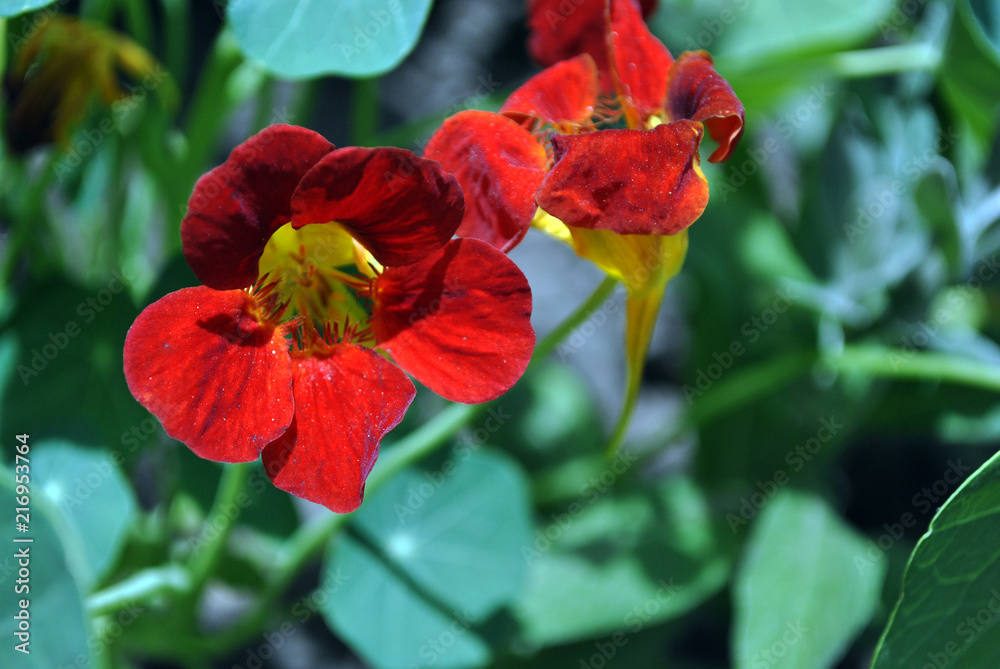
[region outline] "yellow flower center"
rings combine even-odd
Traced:
[[[287,320],[297,319],[292,348],[306,349],[346,341],[367,345],[374,342],[369,327],[371,286],[381,267],[367,251],[338,223],[308,225],[296,230],[289,223],[278,229],[270,238],[259,261],[259,289],[284,307],[282,316]]]

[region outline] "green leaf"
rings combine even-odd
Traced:
[[[929,249],[932,236],[913,199],[913,192],[921,177],[946,165],[939,155],[955,144],[956,134],[949,128],[941,128],[932,109],[924,105],[903,106],[890,98],[871,103],[867,116],[873,126],[862,128],[860,122],[840,122],[822,158],[824,172],[832,176],[817,183],[818,191],[809,195],[803,215],[813,220],[826,236],[815,239],[803,253],[828,266],[823,290],[806,294],[804,301],[811,302],[814,308],[853,328],[862,328],[880,319],[892,306],[893,290],[917,273],[928,271],[935,249]]]
[[[327,74],[335,74],[352,77],[368,77],[384,73],[396,67],[416,45],[432,5],[432,0],[384,0],[376,3],[360,0],[233,0],[228,7],[228,18],[241,49],[249,56],[280,76],[291,78],[304,78]]]
[[[872,664],[872,669],[895,669],[899,667],[922,667],[929,664],[937,669],[994,669],[997,665],[1000,636],[1000,543],[996,527],[1000,519],[1000,457],[999,453],[970,476],[938,512],[912,554],[904,576],[902,593],[884,632]]]
[[[111,456],[99,451],[84,449],[66,442],[46,442],[34,447],[33,469],[36,494],[44,494],[56,512],[53,518],[68,555],[71,568],[78,583],[86,592],[113,565],[124,543],[128,529],[136,516],[137,506],[130,487]]]
[[[47,5],[52,4],[53,0],[0,0],[0,17],[10,17],[38,9]]]
[[[983,31],[967,2],[959,2],[956,7],[944,52],[940,75],[940,84],[953,114],[966,122],[982,146],[988,146],[995,136],[1000,115],[1000,56]]]
[[[981,415],[967,415],[953,411],[945,413],[939,418],[937,431],[943,441],[954,443],[988,445],[995,444],[1000,438],[1000,405],[995,407]]]
[[[980,26],[982,27],[984,35],[989,39],[994,48],[1000,51],[1000,2],[997,0],[970,0],[970,4],[972,11]]]
[[[757,59],[780,56],[791,62],[795,54],[831,51],[859,44],[876,32],[878,23],[889,13],[893,4],[892,0],[876,0],[860,3],[849,0],[832,0],[820,3],[806,3],[793,0],[742,0],[729,9],[732,17],[727,23],[722,13],[703,22],[703,27],[708,33],[717,32],[719,43],[715,51],[720,55]],[[699,34],[695,38],[700,49],[703,37]]]
[[[816,279],[795,248],[788,232],[772,214],[758,214],[746,223],[740,239],[741,245],[740,250],[746,266],[759,276],[773,282],[790,279],[807,284],[814,284]]]
[[[914,193],[914,199],[918,211],[928,224],[935,236],[935,241],[953,272],[959,272],[964,261],[962,231],[957,215],[955,204],[957,199],[953,182],[943,170],[936,170],[927,172],[917,183]]]
[[[4,544],[4,554],[0,562],[0,575],[5,595],[0,598],[0,636],[4,641],[0,650],[0,664],[6,667],[28,667],[40,669],[75,665],[82,656],[90,667],[87,646],[87,630],[80,591],[67,566],[67,548],[61,541],[56,529],[58,521],[55,511],[46,502],[38,484],[34,483],[34,444],[29,440],[30,514],[27,533],[15,531],[15,471],[0,466],[0,510],[7,521],[0,536]],[[30,655],[15,651],[15,645],[25,641],[15,636],[20,621],[14,618],[23,610],[27,611]],[[21,558],[15,557],[23,548],[28,551],[27,564],[19,564]],[[15,539],[32,538],[32,543],[14,543]],[[28,603],[25,610],[20,605],[23,599]],[[14,437],[9,433],[7,439],[12,441]],[[20,571],[24,566],[26,573]]]
[[[12,347],[16,351],[11,368],[0,370],[0,426],[9,433],[27,431],[37,439],[73,434],[118,447],[128,444],[128,432],[149,419],[148,414],[132,397],[125,382],[122,358],[125,335],[137,312],[128,294],[123,275],[116,274],[100,282],[96,290],[85,290],[63,279],[53,279],[25,290],[4,336],[3,348]],[[131,449],[120,449],[132,453],[138,446],[137,442]]]
[[[345,580],[322,609],[328,622],[339,635],[373,667],[398,667],[421,666],[456,667],[481,666],[487,663],[492,655],[489,648],[470,627],[477,620],[466,617],[461,609],[446,612],[419,595],[381,558],[362,544],[346,536],[337,544],[329,568],[334,579],[339,576]]]
[[[778,494],[764,507],[751,532],[745,557],[735,579],[734,590],[735,612],[733,648],[734,666],[738,669],[763,666],[794,669],[831,667],[844,652],[855,635],[868,623],[878,604],[886,566],[883,557],[869,558],[865,540],[841,521],[822,499],[809,495],[786,491]]]
[[[716,546],[705,501],[689,480],[677,478],[657,490],[603,497],[611,489],[602,483],[608,473],[622,469],[613,462],[583,497],[550,516],[552,523],[537,530],[531,543],[522,549],[531,566],[528,589],[515,605],[514,614],[521,626],[522,643],[530,649],[618,632],[633,633],[683,613],[707,599],[724,585],[729,573],[729,561]],[[628,451],[621,451],[615,462],[623,464]]]
[[[529,497],[525,478],[520,468],[506,456],[491,452],[460,450],[435,471],[407,470],[396,476],[365,503],[355,517],[350,535],[331,543],[326,563],[328,577],[340,580],[321,610],[331,627],[374,667],[424,666],[453,667],[480,665],[489,660],[490,650],[473,628],[520,593],[527,568],[519,550],[530,541]]]

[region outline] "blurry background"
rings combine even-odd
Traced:
[[[341,145],[397,145],[417,152],[444,118],[464,108],[492,109],[537,69],[526,54],[525,3],[515,0],[437,0],[413,52],[379,78],[277,77],[243,53],[221,2],[178,0],[63,1],[5,21],[4,141],[0,148],[0,436],[12,467],[16,434],[31,434],[37,532],[51,531],[51,565],[36,556],[35,645],[51,653],[22,666],[251,667],[867,667],[900,592],[907,559],[938,508],[1000,444],[1000,280],[1000,149],[1000,6],[999,2],[719,0],[664,1],[648,23],[673,53],[705,48],[746,105],[747,130],[736,154],[724,165],[702,163],[713,193],[704,216],[692,226],[687,264],[668,290],[647,367],[640,405],[626,448],[611,462],[601,454],[624,386],[622,294],[608,301],[513,390],[439,453],[383,486],[256,625],[225,629],[266,597],[276,554],[304,519],[325,513],[251,480],[251,503],[222,520],[210,510],[221,467],[195,458],[130,397],[120,367],[125,332],[140,309],[168,292],[197,283],[180,254],[178,226],[195,180],[255,131],[275,121],[305,125]],[[101,593],[146,569],[183,562],[216,521],[238,524],[208,594],[194,612],[178,612],[168,594],[142,600],[135,618],[101,606]],[[511,255],[530,279],[539,334],[553,329],[595,289],[603,276],[565,247],[533,231]],[[998,607],[959,607],[938,626],[947,636],[898,640],[915,649],[910,659],[876,666],[996,666]],[[422,391],[404,423],[386,439],[384,450],[442,409],[440,400]],[[65,16],[82,16],[116,33],[90,33],[79,50],[68,26],[52,31]],[[50,34],[48,68],[18,54],[41,30]],[[997,552],[994,531],[961,549]],[[948,642],[977,648],[956,665]],[[0,570],[7,605],[12,560]],[[981,571],[1000,583],[991,557]]]

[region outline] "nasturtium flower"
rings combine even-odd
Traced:
[[[447,119],[429,141],[424,156],[438,161],[457,176],[465,192],[466,210],[458,236],[482,239],[507,252],[519,242],[531,224],[567,243],[627,288],[626,344],[629,372],[624,408],[612,439],[612,449],[620,442],[637,398],[641,373],[666,284],[680,269],[687,249],[687,228],[701,215],[708,202],[708,184],[700,167],[699,148],[706,130],[718,144],[708,161],[727,160],[742,135],[745,110],[728,83],[715,71],[711,57],[703,51],[682,53],[676,60],[646,26],[638,0],[574,0],[577,12],[568,14],[567,21],[590,17],[591,24],[572,23],[579,37],[539,29],[553,3],[531,2],[532,53],[544,62],[563,56],[512,93],[498,113],[466,110]],[[603,46],[603,56],[598,63],[591,53]],[[592,36],[595,21],[602,39]]]
[[[477,403],[494,399],[510,388],[525,370],[534,347],[530,290],[522,273],[504,254],[478,239],[452,239],[464,213],[460,184],[436,163],[398,148],[336,148],[314,131],[274,124],[235,148],[227,160],[197,181],[181,230],[184,256],[202,285],[170,293],[141,312],[127,335],[124,354],[125,377],[135,398],[160,419],[166,431],[202,458],[223,462],[245,462],[261,457],[268,476],[278,488],[341,512],[353,511],[362,501],[365,481],[377,457],[381,438],[400,422],[416,391],[403,369],[439,395],[456,402]]]

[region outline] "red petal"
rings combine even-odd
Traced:
[[[650,131],[628,130],[606,130],[574,136],[553,135],[555,163],[538,192],[537,202],[542,209],[569,225],[595,229],[607,229],[623,234],[673,234],[687,227],[700,216],[708,200],[707,184],[698,166],[698,147],[702,134],[702,126],[692,121],[683,120],[661,125]]]
[[[457,234],[461,237],[480,238],[505,252],[516,245],[526,232],[536,211],[535,194],[545,175],[546,154],[543,146],[525,129],[504,116],[484,111],[463,111],[447,119],[431,138],[425,149],[426,157],[440,162],[445,169],[455,174],[461,184],[465,199],[465,215]]]
[[[610,47],[618,91],[622,98],[631,127],[642,127],[648,116],[662,110],[667,90],[667,80],[673,59],[666,47],[650,32],[634,0],[611,0],[610,11],[611,20]]]
[[[257,459],[263,447],[284,433],[292,419],[292,383],[288,345],[279,328],[259,324],[253,313],[255,302],[246,292],[238,290],[220,291],[200,286],[171,293],[144,309],[127,334],[124,350],[124,372],[129,388],[136,399],[159,419],[170,436],[184,443],[200,457],[221,462],[243,462]]]
[[[325,506],[335,512],[346,513],[355,510],[362,502],[366,478],[377,460],[381,438],[401,421],[415,394],[414,386],[403,372],[372,350],[349,344],[334,345],[327,356],[293,357],[292,370],[295,404],[295,418],[286,435],[263,449],[263,465],[275,486],[294,495]]]
[[[195,185],[181,229],[184,254],[194,273],[203,284],[220,290],[249,287],[258,278],[258,260],[273,231],[291,220],[291,196],[303,175],[334,147],[320,135],[304,128],[285,125],[271,125],[235,148],[225,162],[202,176]]]
[[[593,58],[602,77],[604,88],[611,88],[611,82],[608,73],[606,6],[608,0],[531,0],[529,4],[529,26],[528,51],[536,61],[546,66],[587,53]],[[643,15],[648,17],[656,8],[658,0],[641,0]]]
[[[674,64],[670,73],[667,102],[672,119],[689,119],[705,123],[711,137],[720,145],[708,159],[713,162],[719,162],[727,159],[735,148],[743,132],[744,124],[744,108],[728,82],[715,71],[711,57],[704,51],[683,53]]]
[[[521,124],[536,119],[558,126],[565,124],[578,125],[592,118],[599,90],[599,84],[596,66],[592,57],[585,54],[572,59],[559,62],[534,76],[512,93],[499,111]]]
[[[530,32],[528,39],[528,51],[537,62],[546,66],[587,53],[593,58],[601,71],[607,70],[607,51],[605,37],[605,0],[530,0],[528,24]]]
[[[462,192],[457,180],[442,170],[438,163],[418,157],[409,151],[397,148],[368,148],[350,147],[337,150],[325,157],[304,177],[293,197],[293,226],[297,228],[313,223],[340,222],[382,265],[406,265],[422,260],[445,244],[454,234],[462,219],[464,206]]]
[[[533,353],[534,333],[530,324],[531,294],[527,281],[515,264],[500,252],[480,240],[466,239],[452,241],[432,257],[420,263],[402,268],[388,268],[376,281],[372,326],[378,345],[389,352],[397,363],[433,391],[452,401],[474,403],[491,400],[506,392],[522,375]]]

